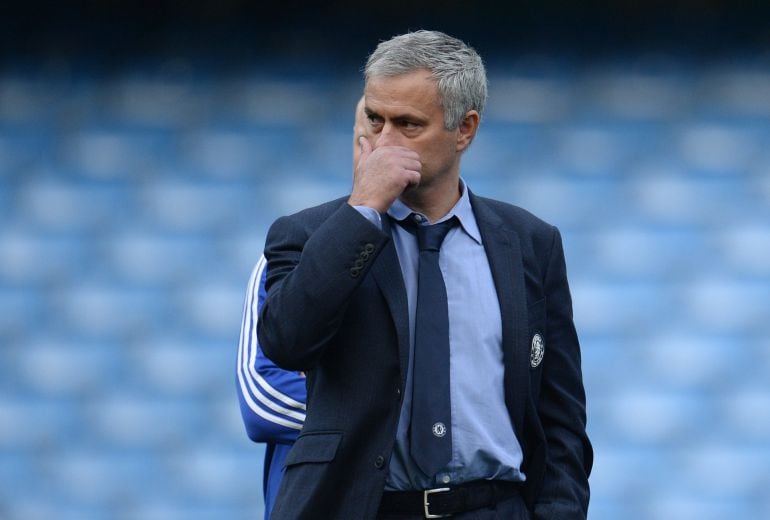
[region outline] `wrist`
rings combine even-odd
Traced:
[[[369,208],[374,210],[378,213],[384,213],[388,208],[377,204],[373,202],[368,200],[364,200],[353,196],[350,196],[347,202],[350,206],[355,207],[364,207]]]
[[[373,208],[368,206],[358,205],[352,205],[353,209],[359,213],[363,217],[379,229],[382,230],[382,223],[381,216],[380,212]]]

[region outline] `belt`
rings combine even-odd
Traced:
[[[412,514],[419,514],[428,519],[449,517],[456,514],[492,506],[519,493],[519,484],[514,482],[495,480],[477,480],[452,488],[438,488],[421,491],[384,491],[380,506],[379,513]]]

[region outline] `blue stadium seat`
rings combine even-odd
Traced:
[[[91,401],[86,407],[85,423],[92,434],[92,443],[107,448],[114,447],[116,453],[125,448],[143,448],[142,454],[156,446],[189,444],[195,440],[206,425],[206,417],[201,412],[201,404],[193,401],[191,397],[170,397],[155,395],[138,395],[137,384],[127,383],[108,395],[94,395]],[[133,374],[138,378],[144,374]],[[146,392],[150,389],[142,385]]]
[[[126,219],[134,210],[131,201],[131,194],[127,185],[119,183],[106,183],[79,181],[70,177],[66,171],[57,176],[49,174],[25,178],[18,188],[19,217],[26,223],[47,230],[62,232],[91,231],[114,225],[118,219]]]
[[[245,445],[236,450],[230,445],[223,445],[198,441],[193,449],[174,454],[170,458],[179,475],[178,484],[188,497],[196,497],[205,504],[225,504],[229,501],[238,500],[251,500],[255,492],[260,489],[262,483],[255,472],[252,478],[244,478],[244,469],[250,474],[249,467],[256,469],[260,462],[251,446]]]
[[[70,168],[75,176],[99,180],[120,179],[137,181],[152,177],[173,163],[173,153],[176,142],[172,132],[165,130],[156,130],[145,128],[127,128],[122,125],[102,123],[67,134],[62,143],[63,149],[61,153],[64,159],[65,167]]]
[[[219,183],[211,181],[194,181],[177,175],[154,179],[145,183],[137,193],[137,205],[141,223],[154,226],[159,230],[197,233],[218,230],[225,230],[231,226],[233,222],[237,223],[249,213],[254,211],[254,198],[258,193],[253,184],[244,182]]]
[[[766,377],[767,365],[759,364],[759,368],[749,372],[749,377],[741,384],[736,384],[733,389],[717,399],[719,412],[725,419],[721,429],[726,439],[738,439],[747,444],[759,444],[758,448],[762,449],[762,441],[770,435],[770,386]],[[770,471],[766,476],[770,478]]]
[[[715,237],[717,244],[716,248],[724,265],[724,269],[742,273],[748,276],[758,276],[765,277],[770,274],[770,263],[765,260],[770,257],[770,219],[758,212],[755,217],[744,221],[740,221],[717,231]]]
[[[0,259],[0,281],[5,280],[34,286],[47,283],[59,284],[79,278],[87,270],[92,259],[93,246],[82,232],[55,233],[38,231],[35,226],[7,224],[0,231],[0,249],[3,253]],[[53,257],[56,261],[52,262]]]
[[[144,334],[164,327],[170,322],[172,306],[168,299],[163,297],[164,291],[159,288],[144,288],[124,284],[118,279],[114,279],[109,282],[86,281],[53,295],[50,302],[52,307],[47,326],[71,335],[108,339],[129,337],[133,334]]]
[[[217,399],[229,399],[232,395],[233,388],[223,382],[231,377],[235,361],[235,350],[237,343],[237,325],[235,330],[231,330],[232,342],[217,342],[203,341],[198,337],[189,335],[172,337],[162,336],[155,336],[134,346],[127,360],[128,367],[141,386],[157,395],[180,398],[184,397],[208,400]]]
[[[28,458],[20,457],[21,461],[30,460],[30,470],[40,472],[38,456],[45,456],[66,449],[69,443],[84,433],[80,415],[82,411],[80,404],[76,399],[56,396],[33,396],[20,390],[12,397],[3,397],[0,402],[0,453],[14,453],[35,455]]]
[[[19,179],[23,173],[29,171],[49,158],[54,146],[54,141],[50,129],[42,125],[15,125],[3,124],[7,121],[0,116],[0,180],[6,181]]]
[[[76,398],[86,395],[97,395],[102,390],[120,381],[124,371],[124,352],[121,345],[107,342],[91,342],[78,338],[66,339],[54,336],[34,336],[18,346],[15,355],[15,367],[20,387],[31,395],[46,397],[71,397]]]
[[[245,291],[245,287],[242,283],[229,285],[220,284],[212,281],[205,282],[179,290],[174,296],[174,306],[176,323],[180,330],[188,330],[205,336],[218,338],[231,337],[235,340],[239,331]]]
[[[156,284],[164,286],[171,284],[182,284],[204,277],[210,266],[216,263],[220,257],[217,253],[216,243],[208,236],[197,233],[165,232],[154,227],[138,225],[134,226],[129,223],[110,235],[105,241],[100,260],[110,266],[113,276],[139,284]]]
[[[53,491],[47,500],[62,505],[64,510],[77,508],[84,509],[91,508],[104,512],[116,507],[129,507],[157,494],[170,493],[174,488],[174,480],[169,479],[170,473],[161,463],[163,455],[140,447],[122,447],[118,449],[73,446],[66,450],[51,456],[51,464],[46,472]]]
[[[723,274],[719,276],[706,276],[691,283],[687,289],[683,290],[682,298],[683,310],[687,319],[696,327],[702,330],[714,332],[731,332],[735,333],[768,330],[766,319],[767,313],[767,296],[770,292],[770,280],[762,278],[746,278]]]
[[[7,341],[15,337],[22,336],[31,330],[31,326],[39,315],[41,310],[45,310],[42,291],[24,284],[9,286],[0,283],[0,339]]]
[[[640,222],[629,225],[618,223],[594,234],[594,249],[591,253],[591,263],[595,271],[604,277],[617,277],[630,280],[648,280],[652,282],[659,280],[668,280],[675,281],[683,276],[691,276],[708,268],[699,260],[713,256],[713,251],[709,244],[710,238],[682,227],[642,225]]]
[[[643,169],[636,174],[636,178],[629,187],[633,190],[634,196],[632,211],[638,212],[650,224],[670,223],[676,225],[719,225],[727,220],[744,216],[751,206],[747,207],[745,203],[752,195],[744,182],[736,178],[720,176],[707,176],[692,174],[683,165],[675,163],[667,165],[652,165]]]
[[[204,176],[219,180],[236,179],[244,179],[251,180],[285,175],[286,166],[296,161],[298,154],[307,154],[307,145],[302,142],[300,133],[296,129],[288,128],[247,125],[229,125],[220,127],[206,127],[189,133],[180,140],[177,156],[179,164],[185,172],[198,173]]]

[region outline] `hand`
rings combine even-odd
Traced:
[[[361,205],[373,208],[380,213],[384,213],[408,186],[419,184],[420,180],[421,162],[418,154],[409,148],[398,146],[383,146],[373,150],[369,140],[361,135],[359,142],[361,153],[355,168],[352,193],[347,202],[351,205]]]

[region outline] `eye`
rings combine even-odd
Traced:
[[[367,118],[370,124],[375,125],[380,124],[382,120],[383,119],[379,116],[375,114],[369,114],[368,113]]]
[[[423,125],[413,120],[405,119],[399,119],[396,123],[400,128],[404,130],[409,132],[417,130]]]

